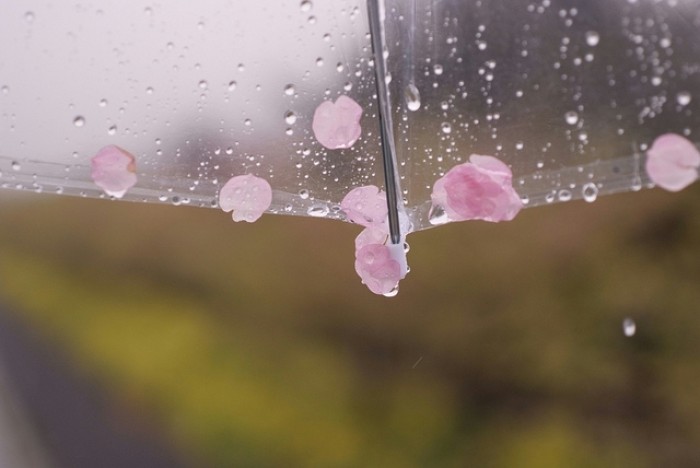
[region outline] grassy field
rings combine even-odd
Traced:
[[[700,186],[674,196],[657,190],[530,210],[508,224],[462,223],[411,235],[410,272],[395,299],[374,296],[363,287],[353,271],[353,240],[358,228],[335,222],[267,216],[253,225],[235,224],[221,211],[37,196],[0,203],[0,295],[47,340],[68,351],[85,374],[99,382],[125,410],[147,414],[184,452],[210,466],[435,467],[688,467],[700,465],[700,314]],[[637,323],[637,334],[627,339],[621,323],[629,317]]]

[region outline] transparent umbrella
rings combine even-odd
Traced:
[[[156,2],[129,0],[118,3],[81,2],[60,5],[47,1],[2,3],[0,12],[0,142],[0,184],[4,188],[148,202],[220,207],[252,218],[248,199],[271,190],[260,212],[350,220],[368,226],[357,246],[384,245],[390,252],[373,250],[367,262],[388,254],[388,264],[406,274],[398,249],[407,233],[462,219],[510,220],[519,209],[583,198],[590,203],[601,195],[659,185],[675,190],[695,180],[700,159],[696,149],[700,96],[700,0],[482,0],[381,0],[230,2],[217,0]],[[378,272],[395,285],[397,272]],[[109,176],[115,167],[124,173]]]

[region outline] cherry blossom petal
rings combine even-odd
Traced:
[[[116,198],[122,198],[130,188],[131,188],[137,183],[135,157],[123,149],[113,145],[109,145],[101,149],[91,160],[91,177],[95,184],[103,190],[107,194]]]
[[[362,107],[356,102],[352,98],[342,95],[335,102],[329,101],[325,101],[318,106],[314,114],[312,125],[313,132],[317,140],[325,147],[329,149],[336,149],[349,148],[357,141],[361,134],[360,118],[363,112]]]
[[[355,245],[356,251],[365,246],[371,244],[384,244],[388,242],[389,236],[388,227],[384,224],[378,225],[366,227],[357,237],[355,240]]]
[[[368,226],[372,224],[383,223],[387,216],[388,212],[386,196],[385,192],[373,185],[358,187],[352,190],[345,196],[340,205],[349,220],[363,226]]]
[[[386,223],[369,225],[358,235],[355,241],[355,269],[364,284],[375,294],[389,295],[397,289],[399,281],[407,276],[408,268],[406,254],[403,242],[395,245],[389,242],[388,227]]]
[[[270,185],[266,180],[251,174],[232,177],[221,189],[219,195],[219,205],[223,211],[228,212],[232,211],[233,220],[237,222],[242,221],[253,222],[260,218],[265,211],[270,207],[272,200],[272,190]]]
[[[402,272],[402,267],[400,263],[396,258],[396,249],[392,249],[393,246],[389,246],[378,244],[368,244],[357,250],[356,254],[355,269],[365,285],[375,294],[389,294],[396,288],[399,282],[405,275],[405,271]]]
[[[656,139],[647,153],[646,170],[653,183],[669,191],[680,191],[698,179],[698,167],[700,167],[700,153],[693,143],[678,134],[664,134]]]
[[[472,155],[469,162],[454,167],[435,183],[431,197],[435,209],[442,209],[450,221],[479,220],[495,222],[512,220],[522,208],[522,202],[512,185],[512,173],[509,167],[496,158],[490,156]]]

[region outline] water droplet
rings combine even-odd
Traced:
[[[636,333],[636,324],[634,320],[628,317],[629,318],[625,318],[622,325],[624,334],[627,337],[631,337],[635,335]]]
[[[438,205],[432,207],[429,216],[429,221],[431,225],[439,225],[448,223],[450,220],[446,213],[442,207]]]
[[[152,95],[154,92],[154,88],[152,87],[147,87],[146,90],[146,92],[148,95]]]
[[[104,108],[105,107],[106,107],[108,103],[107,99],[101,99],[99,102],[99,106]]]
[[[298,193],[300,197],[300,198],[305,200],[309,198],[309,191],[305,189],[301,189]]]
[[[598,45],[600,41],[600,36],[598,32],[596,31],[588,31],[586,34],[586,42],[589,46],[594,47]]]
[[[433,67],[433,70],[436,76],[437,74],[438,76],[443,74],[443,66],[439,64],[435,64]]]
[[[344,69],[344,65],[340,62],[338,62],[336,66],[336,69],[339,73],[343,71]]]
[[[398,285],[388,292],[383,294],[384,297],[389,297],[389,298],[397,296],[399,292],[399,288]]]
[[[307,210],[307,214],[310,216],[315,217],[324,217],[328,215],[329,211],[328,207],[324,205],[316,205],[311,207]]]
[[[9,92],[9,87],[7,85],[4,85],[0,88],[0,92],[2,92],[2,94],[8,94]]]
[[[450,134],[452,130],[452,127],[450,123],[448,122],[443,122],[441,125],[441,129],[443,133],[448,134]]]
[[[686,91],[682,91],[677,94],[677,101],[679,105],[684,106],[688,105],[692,100],[692,97],[690,93]]]
[[[249,127],[250,126],[252,125],[252,120],[250,119],[245,119],[244,121],[244,125]]]
[[[565,119],[567,124],[572,125],[578,124],[579,118],[578,114],[574,111],[570,111],[565,114]]]
[[[417,111],[421,106],[420,93],[417,87],[413,83],[409,83],[406,87],[404,93],[405,98],[408,109],[413,112]]]
[[[12,170],[16,171],[20,171],[21,170],[21,166],[19,162],[15,161],[12,161],[11,166]]]
[[[522,150],[524,147],[524,143],[522,141],[518,141],[515,146],[517,150]]]
[[[311,10],[313,6],[312,2],[308,0],[301,1],[300,8],[302,12],[307,12]]]
[[[631,186],[631,190],[634,191],[638,191],[642,189],[642,180],[640,176],[637,175],[633,177]]]
[[[295,91],[295,86],[292,84],[287,84],[284,89],[284,93],[289,96],[290,96],[294,95]]]
[[[297,118],[296,114],[292,111],[288,111],[285,115],[285,121],[288,125],[292,125],[296,122]]]
[[[208,87],[208,82],[205,80],[200,80],[198,84],[199,88],[203,90],[206,90]]]
[[[117,131],[117,126],[115,125],[113,125],[109,127],[107,132],[109,136],[110,135],[115,135]]]
[[[323,66],[324,62],[324,61],[322,57],[318,57],[316,60],[316,66],[320,67]]]
[[[564,202],[570,201],[572,198],[572,194],[570,190],[566,189],[563,189],[558,192],[558,197],[559,201]]]
[[[583,186],[582,191],[583,197],[585,201],[590,203],[594,202],[597,198],[598,194],[598,188],[595,183],[588,183]]]
[[[227,88],[229,92],[232,91],[234,91],[237,87],[237,82],[235,81],[230,81]]]
[[[83,127],[85,124],[85,118],[82,116],[76,116],[73,120],[73,122],[74,126],[79,127]]]
[[[29,22],[27,23],[31,23],[35,20],[35,16],[34,12],[30,11],[27,11],[24,16],[25,21]]]

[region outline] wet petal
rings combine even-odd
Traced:
[[[356,251],[366,245],[373,244],[384,244],[388,242],[389,237],[388,226],[381,224],[383,225],[370,226],[366,228],[359,234],[355,240]]]
[[[237,222],[242,221],[253,222],[260,218],[265,211],[270,207],[272,200],[272,190],[270,185],[266,180],[251,174],[232,177],[221,189],[219,195],[219,205],[223,211],[228,212],[232,211],[233,220]]]
[[[106,193],[111,196],[118,198],[122,198],[130,188],[131,188],[137,183],[135,157],[123,149],[113,145],[109,145],[101,149],[91,160],[91,177],[95,184],[101,188]]]
[[[656,139],[647,154],[646,171],[653,183],[669,191],[680,191],[698,179],[698,167],[700,167],[700,153],[693,143],[678,134],[664,134]]]
[[[325,147],[329,149],[338,149],[351,147],[361,135],[360,119],[363,111],[361,106],[351,98],[343,95],[338,98],[335,102],[329,101],[325,101],[318,106],[314,114],[312,125],[313,132],[317,140]]]
[[[406,254],[403,243],[394,245],[389,242],[388,226],[385,222],[367,227],[358,235],[355,241],[355,269],[364,284],[374,293],[387,295],[396,289],[400,280],[407,276],[408,268]]]
[[[394,258],[393,253],[388,246],[379,244],[369,244],[362,247],[356,251],[355,269],[365,285],[375,294],[388,294],[397,287],[399,281],[403,278],[399,262]]]
[[[472,155],[469,162],[454,167],[435,183],[431,197],[435,211],[443,211],[450,221],[477,220],[483,220],[493,222],[512,220],[522,208],[522,202],[512,185],[512,173],[509,167],[496,158],[490,156]]]
[[[368,226],[372,224],[383,223],[387,216],[388,212],[386,196],[385,192],[373,185],[354,188],[345,196],[340,205],[349,220],[363,226]]]

